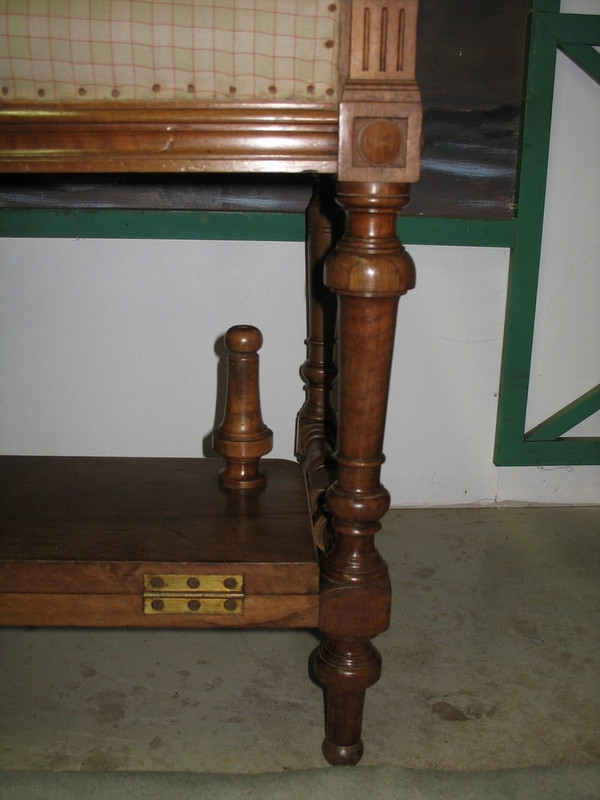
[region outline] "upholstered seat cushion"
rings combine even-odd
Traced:
[[[88,101],[118,103],[129,102],[178,103],[238,101],[253,102],[334,103],[337,97],[338,3],[321,0],[103,0],[0,0],[0,102],[84,103]]]

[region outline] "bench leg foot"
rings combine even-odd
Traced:
[[[326,735],[322,748],[323,754],[328,762],[333,765],[354,765],[359,761],[363,753],[361,734],[364,702],[366,689],[377,681],[381,672],[381,659],[379,653],[369,640],[348,641],[328,639],[317,651],[315,662],[315,675],[326,690]]]

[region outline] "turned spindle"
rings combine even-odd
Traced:
[[[225,458],[226,466],[219,472],[219,481],[224,487],[234,489],[259,488],[265,484],[265,476],[259,465],[259,459],[272,449],[273,433],[263,422],[260,405],[259,380],[259,358],[257,352],[263,344],[262,333],[250,324],[231,327],[224,338],[228,353],[228,367],[226,405],[223,420],[213,437],[213,445],[216,452]]]
[[[325,283],[338,294],[339,314],[338,320],[340,385],[339,390],[339,421],[336,456],[337,476],[325,495],[334,535],[332,544],[322,557],[319,627],[324,639],[314,661],[314,675],[327,688],[326,735],[322,751],[329,762],[340,766],[358,763],[362,753],[361,729],[365,691],[379,679],[382,659],[371,640],[388,628],[390,616],[390,586],[387,567],[374,542],[382,520],[391,499],[380,481],[384,432],[398,301],[415,283],[414,264],[396,235],[397,215],[408,202],[408,184],[338,182],[337,200],[347,213],[347,230],[337,247],[326,258]]]

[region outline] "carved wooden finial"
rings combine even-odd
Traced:
[[[265,482],[265,476],[259,466],[259,459],[272,449],[273,433],[262,420],[259,389],[259,358],[257,353],[263,342],[261,331],[247,324],[230,328],[225,337],[225,343],[229,353],[226,404],[223,420],[212,438],[215,451],[226,459],[226,466],[219,474],[219,480],[224,487],[238,489],[262,487]]]

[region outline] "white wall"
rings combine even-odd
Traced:
[[[263,415],[275,432],[275,457],[292,457],[294,418],[303,398],[297,369],[304,358],[303,255],[300,243],[0,239],[0,453],[17,454],[196,456],[203,453],[203,441],[214,425],[218,358],[213,345],[230,325],[246,321],[260,326],[265,338],[261,361]],[[504,502],[558,503],[600,502],[600,467],[496,468],[492,462],[509,252],[499,249],[420,247],[410,248],[418,267],[418,288],[401,300],[385,449],[384,481],[395,505],[432,505]],[[533,425],[598,382],[600,316],[597,312],[600,282],[597,224],[600,214],[598,159],[593,159],[600,117],[597,88],[565,58],[559,59],[547,220],[543,256],[529,419]],[[599,414],[579,430],[579,434],[600,435]]]

